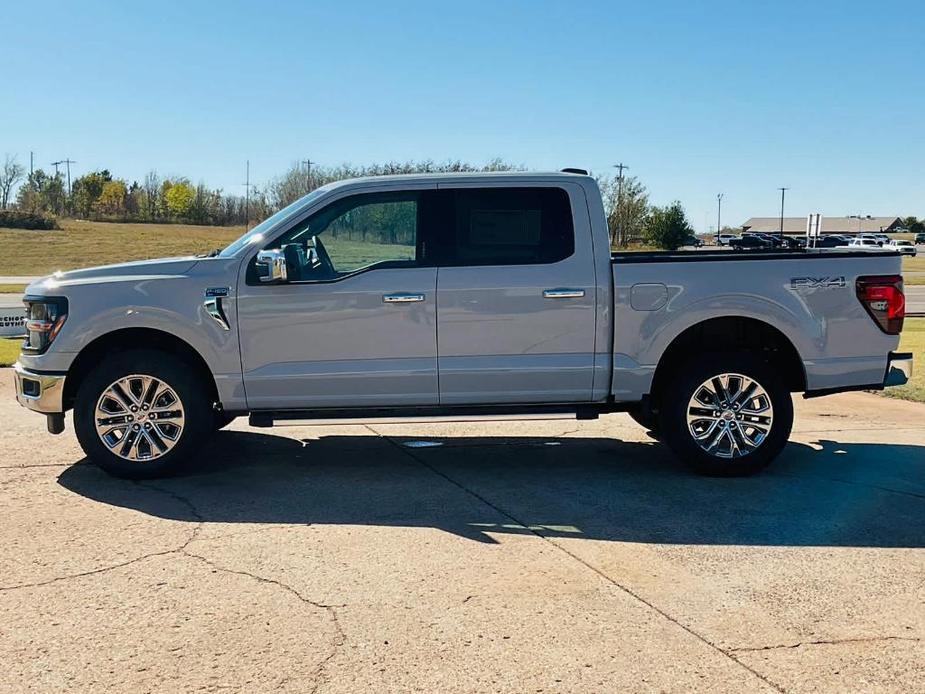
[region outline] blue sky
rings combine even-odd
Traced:
[[[15,153],[26,166],[32,149],[38,166],[67,156],[77,161],[74,173],[105,167],[127,179],[140,179],[150,168],[243,193],[244,161],[250,158],[252,180],[261,184],[304,157],[326,164],[433,158],[481,162],[497,156],[538,170],[577,166],[600,172],[621,160],[649,187],[653,203],[680,199],[698,230],[715,223],[717,192],[724,192],[723,223],[739,224],[749,216],[778,214],[779,186],[789,186],[787,214],[925,214],[925,7],[915,2],[465,2],[337,2],[107,3],[88,0],[80,3],[8,3],[2,8],[4,73],[0,99],[0,154]]]

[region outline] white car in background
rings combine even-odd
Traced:
[[[732,240],[740,237],[732,234],[720,234],[717,238],[717,244],[721,246],[728,246]]]
[[[888,236],[884,234],[874,233],[865,233],[860,234],[855,238],[862,239],[869,239],[874,241],[877,245],[882,246],[889,242],[890,240]]]
[[[855,248],[877,249],[882,248],[882,244],[876,239],[869,236],[860,236],[850,240],[846,245],[846,247]]]
[[[895,239],[884,245],[884,248],[897,251],[901,254],[905,255],[909,255],[913,257],[917,256],[917,250],[915,245],[911,241]]]

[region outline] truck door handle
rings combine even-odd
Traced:
[[[396,293],[390,294],[383,295],[382,299],[384,303],[403,303],[422,302],[426,299],[424,294],[405,293]]]
[[[581,289],[559,288],[549,289],[543,291],[543,297],[550,299],[577,298],[585,297],[585,290]]]

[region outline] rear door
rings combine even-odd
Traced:
[[[590,226],[583,191],[578,185],[486,186],[441,186],[447,216],[438,241],[440,261],[437,290],[439,394],[441,404],[536,403],[578,402],[591,400],[594,361],[596,288]]]

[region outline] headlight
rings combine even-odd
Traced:
[[[22,349],[26,351],[36,353],[44,352],[53,341],[60,331],[67,317],[67,300],[60,297],[27,298],[24,301],[26,308],[26,324],[27,337]]]

